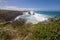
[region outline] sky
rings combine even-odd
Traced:
[[[18,8],[25,9],[31,9],[35,10],[36,8],[36,10],[49,11],[60,11],[60,0],[0,0],[0,8],[15,9],[20,9]]]

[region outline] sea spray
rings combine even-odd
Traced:
[[[28,21],[26,22],[32,22],[30,23],[36,24],[36,23],[44,21],[48,19],[50,17],[47,15],[43,14],[39,14],[32,11],[31,10],[29,15],[29,12],[23,12],[23,15],[21,15],[17,16],[14,20],[19,20],[17,19],[22,18],[26,20]],[[34,14],[33,15],[33,13],[34,13]]]

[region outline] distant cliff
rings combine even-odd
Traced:
[[[19,15],[22,15],[24,11],[19,11],[7,10],[0,10],[0,21],[4,21],[2,20],[8,21],[12,20]]]

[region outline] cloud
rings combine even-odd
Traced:
[[[19,10],[17,11],[25,10],[39,10],[41,9],[35,8],[21,8],[14,6],[4,6],[2,7],[1,5],[0,9],[11,10]]]
[[[3,6],[7,4],[7,0],[0,0],[0,6]]]
[[[2,2],[7,2],[7,0],[0,0],[0,4]]]
[[[0,9],[11,10],[19,10],[19,8],[14,6],[4,6],[2,7],[1,5]]]
[[[21,8],[14,6],[9,6],[6,4],[10,1],[6,0],[0,0],[0,9],[11,10],[41,10],[38,8]]]
[[[0,0],[1,3],[3,1],[1,0]]]

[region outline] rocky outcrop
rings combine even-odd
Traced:
[[[23,11],[18,11],[6,10],[0,10],[0,20],[5,19],[4,20],[8,21],[12,20],[19,15],[22,15],[23,13]],[[2,19],[1,19],[1,18],[2,18]]]
[[[48,21],[52,21],[50,22],[55,21],[60,21],[60,15],[56,15],[58,16],[55,16],[51,18],[48,19]]]

